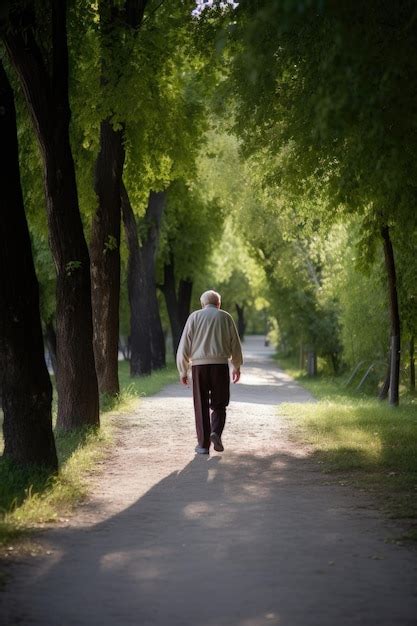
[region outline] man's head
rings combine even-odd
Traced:
[[[208,290],[201,295],[200,300],[202,308],[203,308],[208,305],[213,305],[217,307],[218,308],[220,308],[221,302],[221,298],[220,294],[213,290]]]

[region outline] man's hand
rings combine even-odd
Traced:
[[[182,385],[187,386],[188,386],[188,377],[186,376],[182,376],[181,378],[180,376],[180,381]]]
[[[232,374],[232,379],[233,383],[237,383],[240,379],[240,369],[233,369]]]

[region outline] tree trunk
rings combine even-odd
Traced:
[[[302,370],[304,369],[305,364],[304,351],[304,347],[303,342],[300,342],[299,359],[299,369]]]
[[[338,375],[339,371],[339,356],[337,352],[332,352],[330,355],[332,363],[333,371],[336,376]]]
[[[164,284],[160,287],[165,299],[171,330],[174,359],[176,356],[177,350],[181,335],[182,330],[180,325],[179,316],[178,303],[176,289],[174,267],[174,261],[171,257],[170,262],[164,265]]]
[[[391,327],[391,339],[390,343],[391,353],[390,381],[389,392],[389,403],[394,406],[398,405],[399,401],[399,383],[400,361],[400,320],[397,289],[396,282],[396,273],[394,253],[388,226],[384,226],[381,230],[381,234],[383,241],[384,255],[388,281],[389,303],[389,307]]]
[[[308,376],[313,377],[317,376],[317,356],[315,351],[309,351],[307,355],[307,370]]]
[[[190,314],[192,292],[193,286],[193,282],[188,279],[182,279],[179,281],[178,294],[178,312],[180,327],[180,334],[182,331]]]
[[[95,189],[98,199],[98,204],[92,226],[92,238],[90,247],[91,259],[92,299],[94,331],[94,353],[100,393],[108,395],[115,395],[119,392],[118,363],[120,280],[120,232],[121,210],[121,185],[125,155],[123,139],[124,133],[124,123],[120,130],[114,130],[111,115],[100,125],[100,148],[95,167]],[[128,33],[136,31],[142,20],[147,0],[126,0],[122,3],[99,1],[99,7],[102,54],[101,63],[101,84],[108,85],[114,70],[115,61],[113,57],[114,52],[127,63],[132,49],[133,41],[131,37],[120,38],[115,49],[113,36],[116,29],[123,25]],[[115,89],[121,75],[117,74],[115,81]],[[124,66],[123,61],[121,67],[123,72]]]
[[[45,325],[44,337],[46,346],[48,350],[51,362],[52,368],[56,378],[58,369],[57,364],[57,345],[56,334],[54,326],[52,320],[49,320]]]
[[[237,323],[237,329],[240,338],[243,342],[245,333],[246,323],[244,315],[244,305],[240,306],[240,305],[236,303],[235,305],[238,318]]]
[[[143,296],[146,291],[143,273],[140,268],[143,264],[139,245],[136,220],[125,187],[122,181],[122,191],[121,195],[122,205],[122,213],[129,255],[128,262],[128,293],[130,308],[130,370],[131,376],[148,375],[152,372],[151,338],[148,325],[148,312],[146,300]]]
[[[383,384],[379,392],[378,396],[379,400],[383,401],[387,399],[390,385],[391,369],[391,356],[389,356],[389,357],[385,378]]]
[[[410,372],[410,393],[414,393],[416,389],[415,364],[414,351],[415,353],[414,344],[414,338],[413,336],[410,338],[409,347]]]
[[[23,3],[11,13],[8,26],[3,33],[7,51],[21,83],[39,142],[44,166],[44,175],[50,242],[57,272],[57,346],[58,368],[57,386],[58,392],[58,414],[57,425],[59,429],[66,430],[87,425],[99,425],[98,387],[94,360],[91,300],[90,261],[79,210],[74,164],[69,139],[70,110],[68,94],[68,57],[66,23],[66,2],[62,0],[51,2],[52,10],[52,77],[48,74],[49,66],[34,36],[34,30],[39,29],[29,5]]]
[[[45,361],[41,322],[39,308],[39,290],[33,260],[29,233],[25,215],[21,188],[18,155],[16,120],[13,93],[3,67],[0,61],[0,132],[2,139],[1,145],[3,156],[0,172],[0,185],[2,196],[2,212],[0,223],[0,390],[4,415],[3,431],[4,435],[4,456],[21,465],[35,464],[56,470],[58,465],[52,429],[52,389]]]
[[[100,148],[95,167],[95,187],[98,203],[92,226],[92,237],[90,247],[91,261],[92,299],[95,361],[100,394],[115,395],[119,392],[118,365],[119,317],[120,282],[120,244],[121,196],[120,187],[123,169],[124,157],[122,130],[115,131],[109,119],[101,122],[100,133]]]
[[[146,297],[148,315],[149,329],[151,337],[152,369],[160,369],[166,366],[165,340],[160,317],[155,273],[155,260],[161,222],[166,200],[165,192],[155,192],[151,191],[149,195],[148,204],[144,220],[146,236],[142,243],[141,251],[143,262],[141,270],[143,275],[143,280],[146,287],[146,292],[142,295]]]

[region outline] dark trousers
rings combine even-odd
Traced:
[[[193,394],[196,428],[198,443],[201,447],[208,448],[210,444],[210,433],[214,432],[221,436],[224,428],[226,416],[226,408],[229,403],[230,395],[230,381],[229,366],[225,364],[192,365]]]

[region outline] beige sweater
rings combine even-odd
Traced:
[[[233,319],[226,311],[219,309],[213,305],[207,305],[203,309],[193,312],[189,317],[184,328],[177,353],[177,366],[181,377],[186,376],[190,365],[219,364],[228,363],[229,357],[234,368],[239,369],[243,361],[241,346],[238,334]]]

